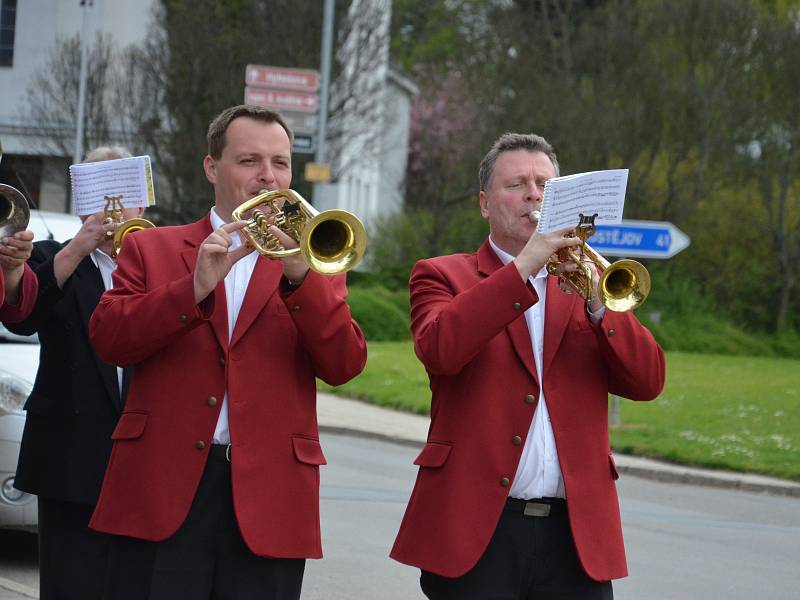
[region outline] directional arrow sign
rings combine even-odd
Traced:
[[[281,90],[246,86],[245,89],[245,103],[260,106],[271,109],[295,111],[309,113],[316,113],[318,106],[318,94],[314,93]]]
[[[596,233],[587,241],[600,255],[667,259],[688,247],[690,243],[690,238],[670,222],[623,220],[619,225],[596,225]]]

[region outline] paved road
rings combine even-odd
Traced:
[[[655,481],[623,475],[619,485],[631,577],[615,582],[616,600],[681,600],[701,598],[780,600],[800,597],[800,577],[796,572],[800,556],[800,499]],[[323,434],[323,446],[330,464],[322,470],[322,520],[325,560],[307,562],[303,600],[421,600],[417,585],[418,572],[386,558],[404,509],[417,470],[410,464],[417,451],[414,447],[334,434]],[[0,576],[30,585],[36,578],[35,544],[26,550],[18,538],[0,537]],[[0,589],[0,600],[17,600],[28,597]]]

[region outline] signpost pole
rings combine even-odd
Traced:
[[[321,52],[320,97],[318,120],[317,142],[315,156],[315,164],[325,164],[328,106],[332,52],[334,5],[334,0],[324,0],[323,31]],[[314,201],[318,202],[320,194],[320,183],[314,183]]]

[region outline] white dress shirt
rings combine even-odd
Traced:
[[[230,341],[246,292],[252,274],[259,256],[256,252],[252,252],[234,264],[224,280],[227,304],[228,330],[228,340]],[[228,395],[226,389],[223,402],[214,433],[212,443],[217,444],[230,444],[230,435],[228,419]],[[210,217],[212,229],[216,230],[226,224],[212,207]],[[236,250],[242,243],[237,233],[232,233],[233,241],[228,251]]]
[[[528,326],[540,388],[537,408],[528,432],[519,463],[509,495],[515,498],[526,499],[546,497],[556,497],[565,498],[565,491],[553,431],[548,412],[544,393],[542,372],[545,310],[547,283],[547,271],[544,266],[536,275],[529,278],[538,296],[538,302],[526,310],[524,314]],[[499,248],[490,237],[490,245],[505,266],[515,258]]]
[[[104,285],[104,289],[108,290],[113,288],[113,282],[112,275],[117,267],[116,261],[106,253],[99,249],[95,249],[89,255],[94,264],[98,267]],[[123,369],[116,366],[117,372],[119,389],[121,395],[122,389]]]

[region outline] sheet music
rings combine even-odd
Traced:
[[[123,196],[122,200],[126,208],[154,206],[155,200],[150,156],[141,156],[104,161],[70,165],[70,171],[73,199],[73,212],[79,215],[87,215],[103,211],[106,203],[105,196]]]
[[[579,220],[579,214],[598,214],[594,224],[601,225],[621,223],[628,175],[628,169],[614,169],[574,174],[551,179],[546,182],[540,220],[538,227],[539,232],[545,233],[577,225]]]

